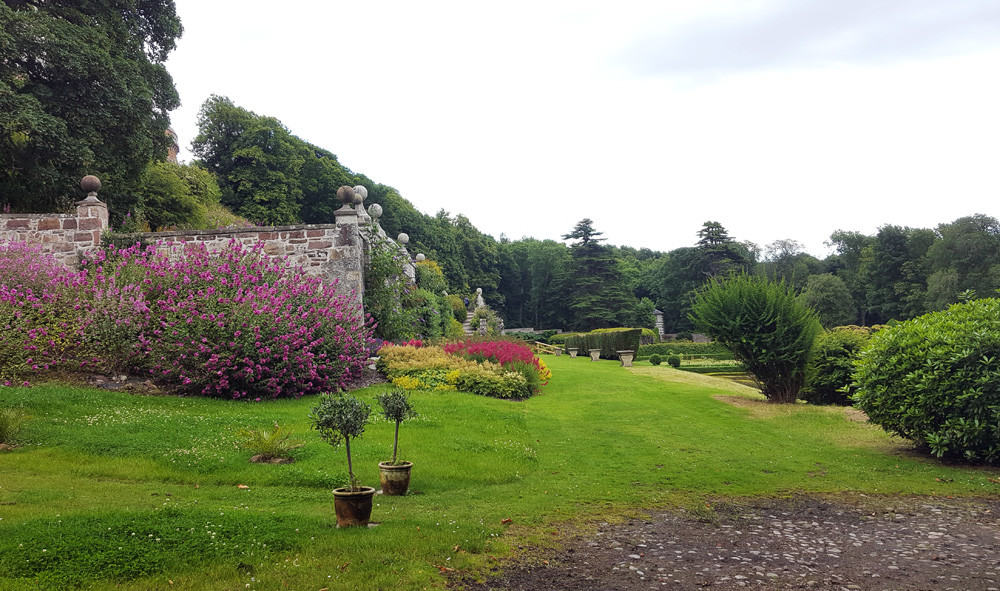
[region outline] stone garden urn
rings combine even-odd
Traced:
[[[617,351],[622,367],[632,367],[632,362],[634,358],[634,350],[620,350],[622,351]]]
[[[571,358],[573,358],[577,357],[578,352],[578,348],[572,347],[567,349]]]
[[[591,356],[591,361],[598,361],[600,356],[600,349],[589,350],[590,358]]]

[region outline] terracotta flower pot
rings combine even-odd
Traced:
[[[371,515],[372,507],[372,499],[376,489],[369,487],[360,487],[359,490],[353,491],[349,488],[342,488],[334,489],[335,501],[335,509],[338,527],[367,526]]]
[[[380,476],[380,481],[383,494],[388,495],[405,495],[408,489],[413,462],[404,462],[398,465],[394,465],[388,462],[379,462]]]

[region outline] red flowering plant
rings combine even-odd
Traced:
[[[468,340],[463,342],[447,344],[443,347],[446,353],[466,358],[478,362],[489,361],[497,363],[506,368],[518,371],[523,374],[534,392],[538,392],[541,386],[545,385],[551,377],[551,372],[541,359],[535,356],[529,347],[521,341],[498,340],[478,341]]]

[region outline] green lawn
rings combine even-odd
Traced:
[[[330,489],[346,481],[343,448],[335,451],[309,431],[306,416],[315,399],[258,403],[131,395],[57,385],[0,389],[0,405],[23,405],[33,417],[22,435],[27,445],[0,455],[0,589],[74,588],[123,589],[409,589],[444,586],[440,568],[474,569],[507,554],[518,537],[554,539],[565,523],[657,505],[694,505],[704,498],[848,491],[888,494],[998,495],[997,470],[951,467],[910,453],[905,445],[848,416],[844,409],[769,405],[750,401],[747,388],[723,380],[641,363],[629,371],[612,362],[546,356],[555,375],[543,394],[525,402],[500,401],[459,393],[414,393],[414,404],[421,416],[401,427],[401,458],[415,461],[410,495],[400,498],[376,497],[373,518],[381,525],[367,530],[336,530]],[[269,426],[277,420],[307,442],[291,465],[256,465],[235,445],[240,428]],[[377,462],[391,454],[392,428],[384,420],[371,425],[353,447],[356,471],[363,483],[377,484]],[[381,387],[360,392],[370,403]],[[718,395],[739,396],[722,402]]]

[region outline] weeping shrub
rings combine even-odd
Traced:
[[[887,431],[908,439],[939,457],[955,458],[973,462],[1000,463],[1000,299],[988,298],[953,305],[946,310],[932,313],[885,328],[873,335],[869,344],[860,354],[854,375],[858,390],[854,397],[855,405],[869,415],[869,420]]]
[[[822,329],[815,312],[799,302],[790,286],[761,277],[742,274],[709,282],[697,292],[689,317],[696,327],[727,347],[754,378],[769,401],[789,403],[794,402],[805,381],[805,372],[815,338]]]

